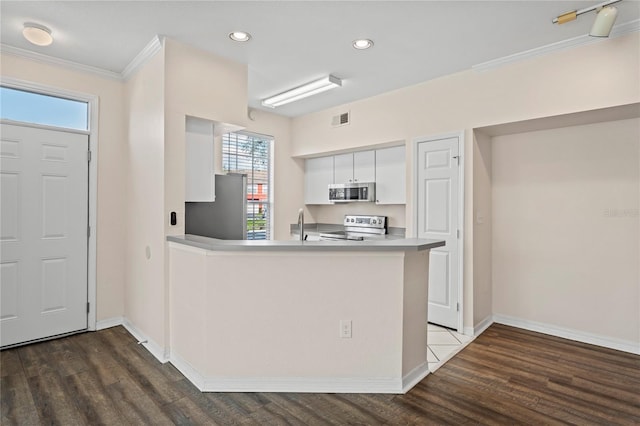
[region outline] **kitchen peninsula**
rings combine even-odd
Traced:
[[[372,241],[234,241],[186,235],[168,237],[170,258],[170,361],[202,391],[255,391],[404,393],[428,374],[426,329],[429,249],[444,245],[443,241],[419,239],[403,239]]]

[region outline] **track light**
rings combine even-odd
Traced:
[[[323,78],[292,89],[262,100],[262,105],[273,108],[295,101],[323,92],[342,85],[342,80],[331,75]]]
[[[612,6],[607,6],[600,9],[597,13],[596,17],[589,35],[595,37],[608,37],[611,31],[616,19],[617,15],[617,9]]]
[[[579,15],[596,10],[597,15],[592,28],[590,32],[590,36],[599,37],[608,37],[616,20],[617,14],[617,9],[610,5],[621,1],[623,0],[611,0],[583,9],[567,12],[553,19],[551,23],[563,24],[575,20]]]

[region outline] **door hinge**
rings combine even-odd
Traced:
[[[91,151],[87,151],[87,161],[90,162],[91,162],[92,157],[92,153]]]
[[[90,237],[91,235],[91,229],[89,225],[87,228],[87,237]]]
[[[459,155],[457,156],[453,156],[452,158],[457,160],[457,164],[459,167],[460,163],[460,157]]]
[[[460,236],[460,231],[458,228],[457,233],[457,237],[459,240]]]
[[[460,305],[458,301],[456,304],[456,311],[459,312],[460,310]]]
[[[90,304],[91,303],[87,302],[87,313],[91,312],[90,311]]]

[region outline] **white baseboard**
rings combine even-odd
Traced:
[[[169,361],[169,358],[164,348],[151,339],[133,325],[128,319],[124,318],[123,325],[127,330],[131,334],[157,359],[162,363],[165,363]]]
[[[402,382],[402,394],[406,393],[422,380],[430,373],[429,366],[427,362],[425,362],[412,370],[403,377]]]
[[[204,376],[202,376],[199,372],[180,356],[172,351],[169,358],[169,362],[185,376],[196,388],[202,392],[204,391],[206,381]]]
[[[578,330],[566,328],[550,324],[527,320],[499,314],[493,314],[493,322],[501,324],[550,335],[580,342],[604,347],[634,354],[640,355],[640,344],[636,342],[628,341],[590,333]]]
[[[114,318],[110,318],[98,321],[96,324],[96,331],[97,331],[117,326],[125,324],[124,323],[124,318],[122,317],[112,317]]]
[[[493,324],[494,320],[493,315],[489,315],[486,317],[479,323],[473,328],[473,333],[472,335],[477,337],[481,334],[489,327]]]
[[[401,380],[390,378],[310,378],[288,377],[206,377],[201,374],[192,366],[176,353],[172,352],[170,358],[170,362],[192,383],[202,392],[281,392],[304,393],[379,393],[398,394],[407,392],[403,390]],[[428,375],[428,365],[425,371],[415,372],[413,371],[406,376],[409,380],[415,379],[421,374]]]

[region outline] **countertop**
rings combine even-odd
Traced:
[[[167,241],[213,251],[342,251],[421,251],[443,246],[445,242],[441,240],[411,238],[357,241],[306,241],[302,242],[298,240],[222,240],[188,234],[177,236],[168,236]]]

